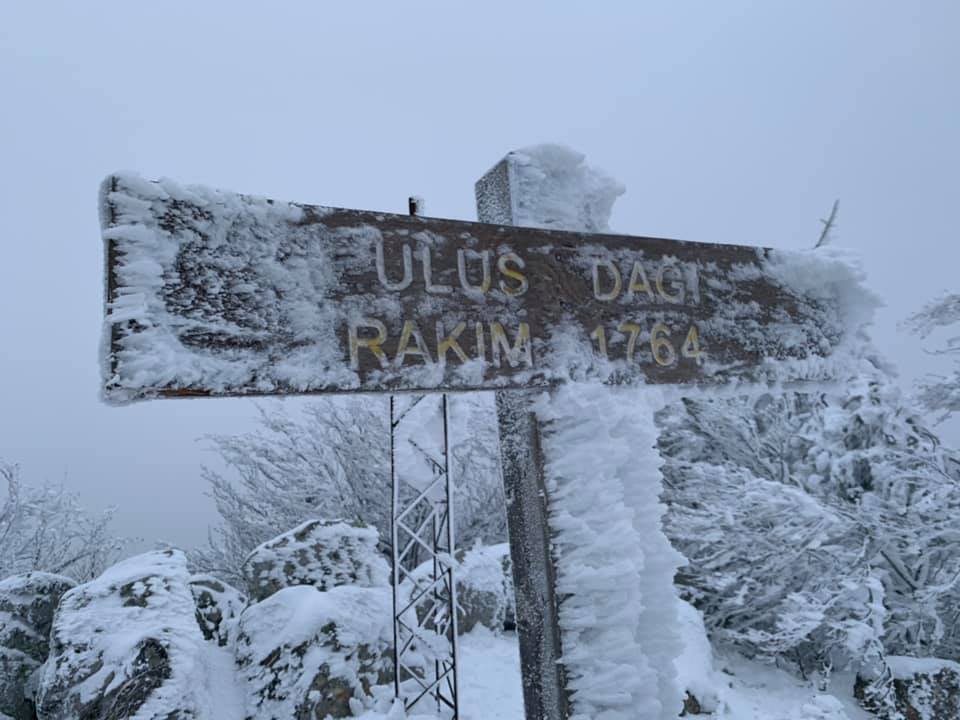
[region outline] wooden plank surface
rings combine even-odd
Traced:
[[[843,338],[843,324],[831,295],[790,284],[783,257],[767,249],[628,236],[573,233],[286,203],[116,174],[105,181],[101,198],[107,277],[104,396],[118,402],[154,397],[513,388],[546,386],[574,376],[618,383],[716,383],[742,376],[769,360],[806,359],[830,355]]]

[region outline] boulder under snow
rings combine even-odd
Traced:
[[[960,717],[960,663],[934,658],[918,658],[895,656],[888,656],[887,661],[893,674],[896,710],[907,720],[955,720]],[[885,720],[891,717],[891,712],[872,706],[865,696],[866,683],[858,677],[854,689],[855,697]]]
[[[368,703],[372,686],[390,681],[392,636],[392,595],[389,587],[338,586],[326,591],[301,585],[280,589],[264,600],[248,607],[241,616],[236,649],[236,656],[247,699],[247,717],[259,720],[317,720],[330,716],[337,718],[347,717]]]
[[[0,583],[0,719],[7,715],[14,720],[32,720],[35,716],[35,691],[40,668],[47,658],[49,651],[49,636],[55,610],[63,594],[75,586],[75,582],[63,576],[40,572],[33,572],[7,578]]]
[[[464,553],[455,573],[458,607],[458,632],[464,635],[480,624],[496,632],[515,627],[515,611],[512,566],[509,543],[490,546],[478,546]]]
[[[478,545],[468,551],[458,550],[456,554],[455,578],[458,610],[457,619],[457,632],[462,635],[470,632],[480,624],[496,633],[515,629],[515,603],[512,573],[512,565],[509,544],[503,543],[491,546]],[[425,562],[412,573],[413,584],[405,590],[409,594],[421,591],[430,584],[432,573],[432,562]],[[431,613],[431,599],[429,594],[418,603],[417,612],[422,622]]]
[[[44,720],[117,720],[125,718],[176,720],[207,717],[211,700],[205,658],[205,642],[199,626],[185,556],[180,551],[166,550],[142,554],[114,565],[93,581],[77,587],[63,595],[53,621],[50,656],[42,673],[38,695],[38,716]]]
[[[341,521],[310,520],[254,549],[245,561],[243,572],[251,602],[261,602],[282,588],[304,585],[310,585],[325,591],[344,584],[362,587],[381,587],[389,585],[389,567],[377,549],[379,537],[375,528]]]

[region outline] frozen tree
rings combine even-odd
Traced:
[[[235,581],[244,558],[255,546],[311,518],[359,520],[378,528],[385,552],[390,535],[390,466],[387,398],[356,397],[324,399],[303,404],[298,418],[278,406],[260,407],[259,428],[244,434],[209,438],[231,472],[225,474],[205,467],[204,471],[222,523],[210,533],[208,546],[194,552],[193,561],[205,570]],[[490,397],[464,395],[451,398],[452,473],[456,486],[456,528],[459,542],[463,547],[478,539],[492,543],[505,539],[505,511],[497,455],[496,429]]]
[[[92,579],[118,558],[127,541],[112,536],[108,529],[115,511],[112,507],[99,514],[89,514],[81,506],[76,495],[61,486],[46,484],[36,487],[23,483],[18,466],[0,463],[0,480],[5,486],[0,495],[0,578],[32,571],[41,571],[65,575],[82,582]]]
[[[956,626],[957,584],[960,567],[960,534],[954,529],[960,495],[949,457],[935,438],[906,408],[882,365],[875,361],[866,365],[861,376],[844,383],[836,396],[789,393],[737,398],[687,400],[662,414],[661,448],[668,461],[664,469],[670,514],[664,529],[691,562],[677,577],[682,589],[702,610],[715,638],[735,644],[748,653],[794,661],[801,672],[873,658],[868,664],[882,677],[884,652],[960,658],[960,646],[950,630]]]
[[[945,419],[960,409],[960,335],[949,335],[942,347],[934,352],[954,358],[954,366],[951,372],[945,375],[930,375],[921,381],[918,388],[918,400],[926,410],[936,414],[939,420]],[[960,325],[960,294],[947,294],[931,302],[907,321],[906,326],[913,333],[925,338],[940,330],[955,332]]]

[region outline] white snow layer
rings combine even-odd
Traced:
[[[609,231],[609,220],[613,205],[617,198],[625,192],[625,187],[614,179],[585,164],[585,156],[564,146],[553,144],[542,144],[515,151],[509,154],[512,210],[515,225],[559,230],[600,233]]]
[[[682,697],[672,666],[682,649],[677,627],[677,599],[673,585],[675,570],[685,562],[661,532],[661,459],[655,447],[657,435],[653,414],[660,406],[659,394],[645,389],[625,389],[587,383],[566,385],[540,401],[536,410],[543,424],[543,445],[551,527],[556,565],[563,661],[572,698],[573,719],[624,720],[631,718],[676,718],[682,706]]]

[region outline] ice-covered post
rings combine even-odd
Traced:
[[[663,395],[644,389],[628,391],[593,384],[568,384],[553,392],[497,392],[496,399],[516,599],[526,718],[556,720],[569,717],[652,718],[677,716],[681,699],[672,681],[672,661],[680,649],[672,635],[674,608],[673,574],[681,559],[660,531],[660,467],[653,416]],[[548,145],[510,153],[476,183],[478,218],[481,222],[593,233],[606,232],[613,203],[624,190],[617,182],[583,165],[583,156],[562,147]]]

